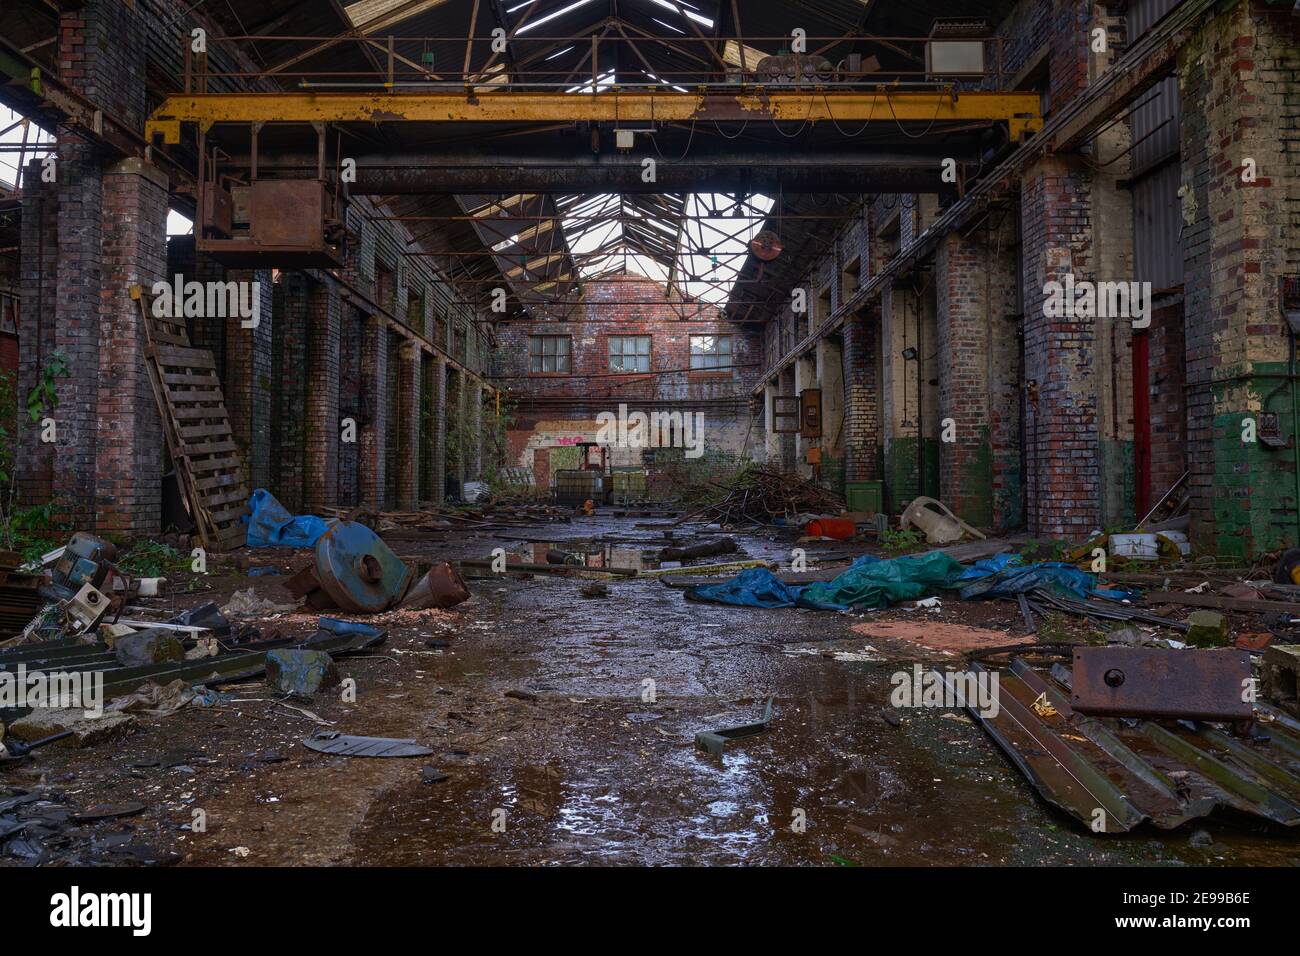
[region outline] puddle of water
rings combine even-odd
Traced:
[[[652,550],[645,550],[629,545],[622,545],[581,540],[562,541],[532,541],[517,545],[507,551],[507,560],[536,564],[561,563],[554,560],[548,560],[548,556],[563,555],[568,559],[564,563],[594,568],[607,568],[631,570],[651,570],[661,567]]]

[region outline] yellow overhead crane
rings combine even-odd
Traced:
[[[146,122],[146,137],[179,144],[181,123],[196,123],[203,132],[218,123],[270,123],[533,122],[641,122],[742,121],[888,123],[1006,122],[1013,143],[1043,128],[1039,93],[941,90],[922,91],[882,89],[872,92],[807,89],[777,91],[752,88],[739,93],[603,90],[593,94],[498,91],[471,92],[438,90],[361,93],[322,91],[177,94],[167,98]]]

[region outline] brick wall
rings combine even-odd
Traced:
[[[585,283],[586,295],[572,322],[502,322],[498,328],[498,384],[504,387],[516,421],[509,437],[515,465],[533,468],[539,450],[595,439],[599,412],[618,413],[620,404],[628,404],[629,410],[701,412],[705,420],[704,449],[718,451],[726,457],[739,455],[745,448],[762,458],[762,431],[749,409],[749,393],[756,381],[762,353],[760,336],[741,325],[721,319],[716,308],[665,298],[663,285],[633,274],[620,274]],[[568,336],[571,342],[572,372],[566,375],[532,374],[529,369],[529,336],[542,334]],[[611,374],[609,370],[609,337],[614,334],[651,337],[651,374]],[[690,337],[694,335],[731,335],[734,368],[729,371],[690,371]],[[641,463],[640,449],[612,449],[615,464],[632,466]]]
[[[1242,420],[1257,416],[1287,370],[1288,342],[1277,301],[1278,276],[1300,272],[1300,195],[1294,150],[1300,126],[1300,24],[1285,8],[1241,0],[1223,6],[1179,57],[1185,270],[1185,334],[1188,413],[1187,457],[1192,498],[1192,539],[1197,548],[1236,558],[1296,543],[1298,509],[1294,453],[1242,441]],[[1274,399],[1285,436],[1297,434],[1289,402]],[[1243,181],[1242,166],[1248,156],[1256,161],[1259,173],[1254,182]]]

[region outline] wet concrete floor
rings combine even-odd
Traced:
[[[214,711],[186,710],[168,718],[142,719],[138,732],[118,743],[80,751],[52,750],[30,771],[82,802],[134,798],[149,805],[130,827],[190,864],[523,865],[591,864],[1034,865],[1166,863],[1175,864],[1292,865],[1300,856],[1300,836],[1247,821],[1202,821],[1176,831],[1098,838],[1044,805],[983,731],[957,711],[918,710],[905,713],[900,727],[886,720],[891,674],[917,660],[956,662],[904,642],[868,641],[849,629],[865,616],[796,610],[750,610],[687,602],[681,592],[652,579],[608,580],[608,598],[582,598],[582,579],[540,576],[472,580],[473,599],[459,608],[412,624],[391,624],[389,642],[366,657],[339,661],[357,684],[356,703],[344,703],[334,691],[297,703],[316,719],[276,706],[261,683],[229,688],[236,701]],[[415,738],[435,751],[429,758],[372,760],[315,754],[300,745],[318,719],[345,733]],[[769,732],[730,744],[720,760],[693,747],[696,731],[756,720],[768,695],[775,696],[775,717]],[[509,540],[485,533],[440,545],[404,540],[393,547],[407,558],[488,557],[494,547],[516,548]],[[605,533],[661,544],[659,533],[636,531],[633,519],[595,519],[545,527],[544,536],[588,539]],[[980,625],[1021,633],[1015,605],[979,605]],[[789,558],[790,543],[745,536],[740,540],[751,556]],[[873,651],[848,660],[786,651],[809,643]],[[970,620],[971,608],[947,599],[935,620]],[[237,582],[284,601],[273,578]],[[174,754],[154,767],[140,767],[142,755]],[[425,766],[448,774],[445,782],[425,783]],[[914,620],[916,613],[894,609],[878,617]],[[1188,839],[1198,829],[1213,836],[1207,847]],[[195,808],[203,810],[204,832],[191,827]]]

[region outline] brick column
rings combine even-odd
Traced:
[[[444,502],[447,471],[446,450],[446,433],[448,418],[448,370],[446,360],[440,354],[433,358],[431,367],[433,376],[432,393],[433,414],[430,429],[429,453],[433,456],[432,469],[433,479],[432,500],[439,503]]]
[[[308,338],[304,436],[304,509],[315,510],[337,504],[339,499],[339,466],[341,431],[340,410],[340,366],[341,304],[339,287],[332,279],[324,278],[311,284],[308,291]],[[365,430],[358,426],[358,442],[365,442]],[[384,372],[380,369],[381,389]]]
[[[1100,522],[1098,485],[1100,473],[1097,410],[1097,388],[1093,360],[1096,319],[1087,315],[1047,316],[1045,286],[1048,282],[1094,281],[1092,249],[1091,182],[1083,163],[1063,156],[1041,160],[1022,178],[1021,205],[1024,256],[1023,276],[1025,378],[1029,392],[1026,411],[1028,525],[1031,534],[1076,539],[1089,534]]]
[[[764,388],[763,404],[764,436],[764,450],[766,463],[775,468],[779,468],[780,462],[780,440],[781,436],[774,431],[774,418],[772,414],[775,396],[779,394],[779,387],[774,384],[767,384]]]
[[[466,473],[468,480],[481,480],[483,471],[483,446],[482,385],[476,380],[466,380],[466,410],[470,432],[468,452],[466,463]]]
[[[398,473],[396,477],[397,497],[396,508],[411,509],[416,506],[418,481],[418,460],[420,444],[421,349],[413,342],[405,342],[400,347],[399,368],[396,375],[397,389],[398,420],[393,424],[396,432]]]
[[[310,282],[305,273],[296,271],[283,272],[274,288],[274,306],[275,320],[272,326],[272,386],[270,393],[272,412],[271,451],[272,477],[269,489],[290,512],[302,512],[305,469],[305,431],[308,418],[306,397],[310,376],[302,372],[308,368],[308,290]]]
[[[918,372],[921,359],[918,346],[919,313],[918,297],[908,288],[892,284],[883,290],[881,300],[881,366],[882,370],[881,407],[886,512],[898,513],[920,492],[922,477],[920,467],[921,438]],[[903,352],[908,348],[918,349],[918,358],[904,359]]]
[[[256,327],[245,328],[242,318],[228,317],[222,320],[225,328],[226,356],[223,390],[234,437],[243,460],[244,476],[250,489],[268,486],[270,477],[270,447],[271,441],[270,394],[272,383],[272,343],[274,320],[274,292],[271,270],[229,270],[225,281],[248,284],[250,297],[246,301],[241,287],[240,302],[253,301],[252,296],[256,296],[258,312]]]
[[[1293,147],[1300,133],[1300,24],[1286,7],[1241,0],[1219,8],[1179,57],[1185,270],[1185,330],[1188,430],[1187,459],[1192,497],[1191,536],[1196,549],[1240,560],[1299,543],[1295,445],[1300,426],[1293,413],[1288,375],[1288,336],[1278,302],[1279,276],[1300,273],[1300,204]],[[1257,419],[1264,410],[1278,414],[1282,436],[1291,436],[1292,447],[1272,449],[1260,442],[1243,442],[1243,420]],[[1256,177],[1248,183],[1242,175],[1246,158],[1255,160]]]
[[[455,368],[450,368],[447,380],[446,409],[446,433],[448,437],[445,458],[446,475],[460,483],[465,480],[466,442],[465,387],[464,374]]]
[[[989,382],[989,304],[986,296],[984,251],[978,239],[954,232],[945,236],[939,246],[936,267],[938,314],[938,349],[944,360],[939,364],[940,472],[940,496],[946,505],[970,524],[987,527],[993,522]]]
[[[95,475],[95,527],[100,534],[147,535],[161,531],[162,424],[144,360],[145,334],[138,303],[130,297],[130,286],[138,283],[147,289],[165,276],[168,180],[161,170],[130,158],[105,169],[102,181],[102,285],[99,290],[99,357]]]
[[[843,329],[844,343],[843,355],[845,392],[845,481],[867,481],[878,479],[877,452],[879,441],[879,395],[877,377],[879,320],[879,304],[875,308],[855,313],[846,318]]]
[[[51,487],[58,515],[75,527],[93,527],[97,460],[96,443],[99,431],[98,409],[100,350],[100,291],[103,280],[102,257],[103,200],[100,161],[96,152],[75,136],[60,137],[58,149],[58,212],[57,287],[52,313],[55,325],[54,344],[66,361],[68,376],[57,381],[58,407],[50,413],[57,429]],[[21,395],[36,382],[25,382]]]
[[[363,326],[362,351],[362,401],[365,412],[365,419],[360,428],[360,496],[363,503],[381,509],[386,508],[385,493],[386,483],[388,382],[387,359],[387,342],[388,332],[385,321],[375,316],[366,316]]]
[[[55,313],[58,285],[57,277],[58,237],[57,233],[58,189],[56,185],[42,183],[40,161],[32,161],[25,170],[22,204],[21,235],[21,287],[19,342],[20,346],[18,379],[15,384],[21,410],[25,397],[38,380],[41,370],[57,347]],[[16,472],[20,501],[27,504],[43,504],[52,497],[55,464],[54,446],[40,442],[40,429],[31,425],[25,413],[17,416],[17,449]]]
[[[781,470],[791,472],[796,471],[797,437],[794,433],[779,433],[776,437],[778,449],[778,460]],[[786,397],[798,397],[795,371],[791,367],[780,373],[777,394]],[[783,427],[788,427],[791,421],[787,418],[782,420]],[[792,403],[786,402],[787,407],[792,407]]]

